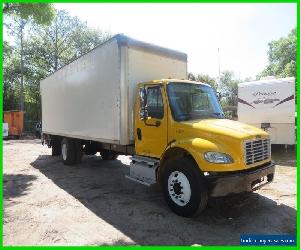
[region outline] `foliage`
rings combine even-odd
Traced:
[[[18,105],[18,99],[16,99],[16,96],[18,96],[20,91],[19,90],[19,84],[18,80],[20,77],[20,71],[19,64],[20,66],[20,61],[19,57],[16,56],[16,53],[13,47],[11,46],[6,42],[4,42],[3,47],[3,109],[6,110],[12,110],[17,109]]]
[[[188,73],[188,79],[191,80],[209,84],[211,86],[212,86],[217,93],[224,111],[226,117],[231,119],[236,117],[237,96],[238,88],[238,82],[240,81],[235,80],[235,78],[233,72],[229,71],[225,71],[221,73],[221,75],[219,81],[217,81],[217,79],[205,74],[198,74]],[[246,78],[245,81],[250,79]]]
[[[265,76],[288,77],[292,77],[292,76],[296,77],[296,52],[297,40],[296,29],[293,29],[288,35],[287,37],[281,37],[280,39],[272,41],[268,44],[269,48],[268,53],[269,65],[256,77],[259,78]]]
[[[229,71],[225,71],[221,73],[219,88],[220,91],[222,96],[222,100],[221,101],[222,105],[227,106],[237,106],[238,85],[238,81],[234,79],[234,76],[233,72]]]
[[[50,4],[38,4],[36,3],[32,4],[10,3],[4,3],[3,7],[3,11],[6,15],[6,17],[10,17],[9,21],[3,23],[9,31],[9,33],[15,37],[16,50],[19,54],[20,58],[19,67],[20,74],[19,91],[19,109],[24,111],[24,82],[26,70],[24,65],[25,63],[24,57],[25,29],[27,25],[31,22],[37,25],[46,25],[50,24],[54,17],[55,12],[53,6]]]
[[[190,72],[189,74],[188,72],[188,79],[194,81],[196,81],[208,84],[214,88],[215,90],[216,92],[217,90],[217,83],[215,78],[208,76],[210,75],[204,74],[198,74],[194,75],[194,74]]]
[[[34,63],[38,63],[34,67],[40,67],[41,65],[48,70],[48,74],[52,72],[80,56],[89,51],[109,38],[111,34],[88,28],[86,23],[81,22],[78,18],[69,16],[67,12],[63,11],[58,11],[54,20],[51,25],[47,27],[36,26],[32,28],[33,34],[30,38],[30,47],[32,51],[31,55]]]
[[[55,15],[55,11],[53,6],[52,4],[44,3],[4,3],[3,6],[3,13],[7,15],[17,16],[24,20],[28,20],[31,18],[38,24],[42,25],[46,25],[50,24],[53,19]]]
[[[15,15],[5,16],[6,25],[11,38],[3,43],[3,54],[4,58],[3,65],[3,100],[4,110],[20,109],[23,95],[25,104],[25,121],[36,121],[41,119],[41,114],[40,91],[39,84],[41,80],[51,73],[85,53],[110,38],[110,34],[102,31],[89,28],[86,23],[82,22],[76,17],[71,17],[66,11],[56,11],[54,18],[49,26],[39,25],[35,22],[29,20],[25,20]]]

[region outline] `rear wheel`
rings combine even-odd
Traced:
[[[82,157],[82,153],[81,144],[79,140],[67,138],[63,138],[63,139],[61,143],[61,150],[62,160],[65,165],[72,165],[80,162]]]
[[[76,163],[80,163],[82,160],[83,153],[81,140],[74,139],[75,149],[76,159]]]
[[[96,148],[95,144],[86,144],[84,147],[84,153],[87,155],[95,155],[97,152],[97,146]]]
[[[118,156],[118,154],[112,151],[108,150],[101,150],[101,152],[100,153],[103,160],[115,160]]]
[[[188,217],[196,216],[200,214],[205,208],[207,204],[208,197],[207,190],[202,177],[201,173],[196,165],[192,159],[187,158],[183,158],[175,161],[168,162],[163,173],[162,183],[164,195],[167,202],[172,211],[181,216]]]
[[[54,136],[56,137],[51,138],[52,154],[52,156],[56,156],[61,155],[61,142],[58,137]]]

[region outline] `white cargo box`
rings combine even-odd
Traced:
[[[264,124],[270,124],[270,126],[267,130],[271,137],[271,142],[274,144],[295,144],[295,78],[283,78],[281,79],[269,79],[257,81],[241,83],[238,86],[238,120],[242,122],[250,124],[260,128]]]
[[[180,79],[187,79],[187,55],[183,53],[138,41],[122,35],[117,35],[106,42],[45,78],[41,82],[42,114],[42,129],[43,133],[51,134],[104,142],[126,145],[133,143],[133,111],[136,85],[141,82],[170,77]]]

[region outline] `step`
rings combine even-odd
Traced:
[[[132,161],[130,165],[130,174],[125,176],[127,178],[131,180],[147,186],[150,186],[156,183],[156,173],[157,169],[159,166],[159,160],[158,160],[151,158],[139,156],[134,156],[130,158]]]
[[[126,178],[132,181],[136,182],[140,184],[142,184],[149,187],[155,184],[157,182],[146,182],[145,180],[141,180],[130,176],[129,175],[125,175],[125,179]]]

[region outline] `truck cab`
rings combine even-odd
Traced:
[[[162,186],[166,200],[173,211],[179,215],[192,216],[205,208],[208,197],[224,196],[229,194],[253,191],[272,181],[274,174],[274,165],[271,161],[271,151],[269,135],[261,129],[235,121],[225,119],[222,109],[214,91],[209,85],[192,81],[172,79],[163,79],[138,84],[134,114],[134,127],[135,155],[132,159],[130,178],[149,183],[158,181]],[[144,167],[152,169],[154,173],[140,170]]]

